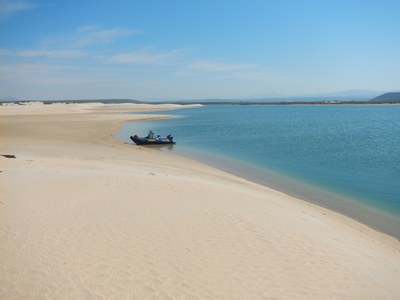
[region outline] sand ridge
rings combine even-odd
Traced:
[[[53,106],[36,104],[33,109],[28,106],[0,108],[0,154],[13,154],[15,158],[0,157],[0,299],[36,298],[45,299],[320,299],[396,299],[400,297],[398,282],[400,271],[400,246],[398,241],[339,214],[299,200],[191,160],[168,153],[121,143],[114,136],[122,122],[149,117],[145,115],[128,115],[123,112],[135,111],[135,105],[108,106],[100,104],[64,105]],[[161,110],[164,106],[138,106],[136,111]]]

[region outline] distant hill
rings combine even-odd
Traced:
[[[302,94],[287,96],[276,94],[271,93],[267,94],[261,94],[255,95],[251,97],[241,99],[241,100],[262,101],[269,102],[267,101],[297,102],[324,101],[330,101],[334,100],[343,101],[366,101],[378,96],[384,92],[369,90],[354,89],[352,90],[348,90],[329,93],[307,94]]]
[[[312,94],[308,95],[300,96],[298,96],[303,98],[307,97],[312,98],[317,98],[329,100],[344,100],[344,101],[348,100],[359,101],[368,100],[378,96],[383,93],[379,91],[368,90],[354,89],[352,90],[348,90],[329,93]]]
[[[369,101],[371,102],[382,103],[400,103],[400,92],[389,92],[391,93],[386,93],[379,96]]]
[[[5,98],[1,98],[0,101],[3,102],[13,102],[18,101],[16,98],[12,97],[3,97]]]

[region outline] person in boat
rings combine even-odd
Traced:
[[[149,139],[154,139],[154,134],[152,130],[150,130],[150,131],[146,138]]]
[[[173,141],[173,137],[170,133],[167,137],[167,138],[169,141]]]

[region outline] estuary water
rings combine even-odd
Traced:
[[[308,200],[360,220],[376,228],[398,237],[400,236],[400,105],[284,105],[280,106],[264,105],[209,105],[204,107],[154,113],[172,115],[173,119],[129,123],[124,126],[118,136],[123,141],[130,142],[129,136],[134,134],[146,135],[150,129],[163,136],[172,133],[177,143],[174,147],[161,149],[198,159],[225,170],[300,198]]]

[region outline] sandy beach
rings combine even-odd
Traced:
[[[177,105],[113,104],[50,104],[33,103],[29,105],[2,105],[0,111],[0,299],[400,299],[400,241],[376,231],[343,215],[292,197],[192,160],[170,153],[123,143],[114,137],[124,122],[167,117],[144,114],[149,111],[183,108]],[[140,116],[127,112],[142,112]]]

